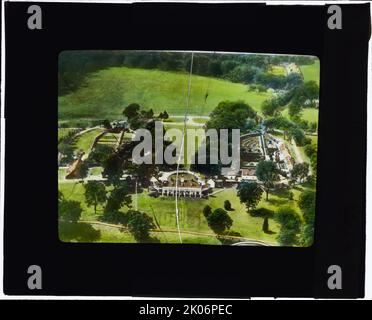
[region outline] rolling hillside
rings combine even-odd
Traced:
[[[113,119],[118,118],[125,106],[131,103],[138,103],[146,109],[152,108],[156,113],[166,110],[171,115],[182,115],[185,110],[188,81],[188,74],[175,72],[120,67],[105,69],[89,76],[84,86],[72,93],[58,98],[59,107],[58,112],[60,120],[86,118],[104,118]],[[190,113],[196,115],[208,115],[217,105],[222,100],[242,100],[251,105],[255,110],[259,111],[261,103],[269,97],[269,93],[248,92],[246,85],[208,77],[193,75],[191,87]],[[205,99],[207,92],[209,96]]]

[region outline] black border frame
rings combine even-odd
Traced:
[[[135,4],[11,3],[5,5],[6,45],[6,89],[5,110],[6,124],[4,252],[4,292],[11,295],[113,295],[200,297],[248,297],[252,296],[357,298],[364,296],[365,206],[367,64],[368,41],[370,34],[369,4],[341,5],[343,29],[330,31],[327,26],[327,6],[270,6],[263,4],[187,4],[157,3]],[[235,51],[265,53],[304,54],[319,56],[321,66],[317,202],[315,242],[310,248],[205,246],[196,245],[112,244],[75,244],[63,243],[58,240],[57,211],[56,145],[57,101],[57,65],[59,51],[75,49],[149,49]],[[27,286],[27,267],[33,264],[41,265],[43,272],[43,290],[29,290]],[[40,5],[43,13],[43,30],[29,30],[27,26],[27,7],[32,4]],[[328,265],[339,264],[343,271],[343,290],[328,290]],[[341,142],[339,136],[344,122],[349,130]],[[41,137],[45,140],[42,145],[34,142]],[[28,166],[24,170],[25,154]],[[335,160],[341,149],[343,155]]]

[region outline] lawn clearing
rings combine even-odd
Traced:
[[[77,137],[78,138],[74,141],[73,145],[76,150],[82,151],[86,154],[88,154],[92,145],[93,142],[97,135],[101,133],[102,129],[97,128],[86,132]]]
[[[59,98],[59,108],[58,113],[59,119],[100,118],[117,119],[121,114],[123,107],[131,103],[138,103],[145,109],[153,109],[156,114],[165,110],[171,115],[183,115],[185,107],[185,97],[188,81],[187,73],[119,67],[102,70],[92,75],[88,76],[86,85],[72,93]],[[193,75],[192,78],[189,113],[195,115],[207,115],[222,101],[229,100],[233,101],[242,100],[252,106],[256,111],[260,111],[262,102],[270,97],[269,93],[248,92],[246,85],[208,77]],[[205,97],[207,89],[209,94],[205,101]]]
[[[286,71],[284,66],[278,65],[270,65],[269,69],[269,73],[273,74],[274,75],[280,76],[284,76],[286,75]]]
[[[313,122],[318,123],[319,111],[318,109],[314,108],[303,108],[301,111],[301,119],[308,121],[309,123]],[[282,112],[282,116],[287,118],[290,119],[290,117],[288,113],[288,108],[285,108]]]
[[[320,63],[318,58],[317,60],[315,60],[313,64],[309,65],[304,65],[300,66],[301,71],[303,75],[304,79],[305,82],[310,81],[315,81],[319,86],[320,76]]]

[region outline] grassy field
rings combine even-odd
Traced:
[[[279,65],[271,65],[270,73],[276,75],[281,76],[285,76],[286,74],[285,68],[283,66]]]
[[[78,137],[74,143],[74,148],[78,150],[83,151],[87,154],[88,153],[93,142],[95,138],[98,134],[102,132],[102,129],[94,129],[92,130],[87,132]]]
[[[319,60],[317,60],[313,63],[315,64],[299,66],[304,77],[304,80],[307,81],[314,81],[318,83],[319,85],[320,75],[320,64]]]
[[[59,107],[58,112],[59,120],[85,118],[104,118],[115,119],[120,116],[124,106],[133,103],[138,103],[146,109],[152,108],[155,113],[165,110],[172,115],[183,115],[185,106],[188,80],[188,74],[184,73],[130,68],[121,67],[102,70],[88,77],[86,85],[73,93],[59,98]],[[195,115],[207,115],[223,100],[242,100],[251,105],[255,110],[260,111],[261,103],[270,97],[269,93],[248,92],[246,85],[229,82],[224,80],[193,75],[192,81],[189,113]],[[208,97],[205,102],[205,95],[208,90]]]
[[[58,128],[58,141],[63,138],[67,136],[69,132],[72,132],[76,130],[75,128]]]
[[[318,118],[319,110],[315,108],[303,108],[301,112],[301,118],[309,122],[313,122],[318,123]],[[282,111],[282,115],[287,118],[290,119],[288,112],[288,108],[286,108]]]
[[[224,200],[229,199],[234,210],[228,212],[234,222],[230,230],[238,233],[243,237],[260,240],[275,244],[279,226],[274,220],[269,219],[269,227],[272,233],[267,234],[262,231],[263,217],[253,217],[247,212],[245,207],[238,198],[236,189],[228,188],[207,199],[187,199],[181,198],[179,202],[180,226],[182,231],[186,232],[183,237],[186,243],[197,243],[202,240],[203,243],[215,244],[217,240],[213,237],[203,236],[205,234],[209,234],[213,233],[209,227],[202,211],[205,205],[210,205],[212,209],[223,208]],[[157,198],[149,197],[146,191],[139,194],[136,202],[135,195],[132,195],[133,204],[137,202],[139,211],[143,211],[158,221],[162,229],[166,230],[176,230],[175,202],[173,197],[159,197]],[[59,189],[67,199],[80,201],[83,209],[82,220],[96,221],[104,208],[99,207],[96,216],[92,207],[87,207],[84,200],[84,188],[81,183],[65,182],[60,181]],[[292,189],[294,196],[294,200],[289,200],[287,192],[279,191],[269,195],[268,202],[264,194],[257,208],[266,208],[275,211],[281,206],[290,206],[300,213],[297,203],[300,193],[305,189],[314,189],[312,185],[298,186]],[[102,235],[100,241],[105,242],[133,242],[130,235],[118,231],[112,228],[103,228]],[[166,232],[165,235],[159,233],[153,235],[162,242],[178,242],[176,235],[171,233]],[[199,232],[203,234],[198,236],[187,234],[187,231],[192,232]],[[94,228],[102,229],[100,226],[94,226]],[[126,206],[121,210],[126,211]]]

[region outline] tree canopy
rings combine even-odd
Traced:
[[[255,182],[243,182],[239,184],[237,194],[240,199],[241,202],[245,204],[248,210],[255,209],[259,202],[260,202],[263,191],[261,187]]]
[[[221,234],[232,226],[233,221],[225,210],[221,208],[219,208],[214,210],[211,214],[207,216],[207,221],[210,228],[217,234]]]

